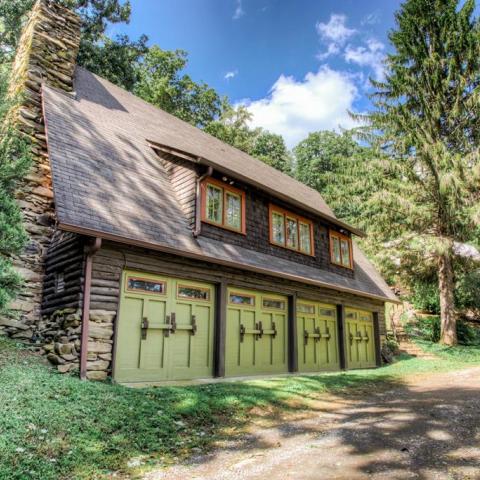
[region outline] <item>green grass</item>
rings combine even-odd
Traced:
[[[347,394],[400,384],[403,377],[416,373],[462,368],[480,360],[480,348],[467,347],[447,350],[434,346],[425,346],[440,355],[440,360],[432,362],[404,356],[393,365],[379,369],[309,376],[281,377],[265,380],[222,383],[198,386],[133,389],[106,383],[82,382],[76,378],[58,374],[22,347],[0,337],[0,480],[98,479],[109,478],[113,472],[127,474],[156,465],[178,461],[193,453],[208,451],[216,440],[224,438],[246,425],[255,413],[267,412],[271,414],[288,409],[306,408],[308,401],[324,393]]]

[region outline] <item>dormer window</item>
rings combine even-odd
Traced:
[[[347,236],[335,231],[330,231],[330,249],[331,261],[333,264],[348,268],[353,269],[353,264],[352,243],[350,237]]]
[[[203,181],[201,190],[202,196],[201,208],[202,210],[202,221],[223,228],[245,234],[246,230],[245,213],[245,192],[233,187],[226,183],[210,178]]]
[[[307,255],[314,255],[313,238],[313,225],[311,221],[280,208],[270,204],[269,220],[270,226],[270,242],[275,245],[294,250]]]

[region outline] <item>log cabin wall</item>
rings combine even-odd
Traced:
[[[107,362],[113,352],[113,340],[114,326],[117,316],[119,300],[119,290],[122,272],[126,269],[149,273],[176,277],[219,284],[223,282],[230,285],[252,289],[257,289],[287,295],[295,295],[300,298],[365,309],[374,312],[378,315],[380,341],[384,344],[386,331],[384,312],[384,302],[330,289],[317,287],[288,280],[195,260],[141,248],[104,241],[102,247],[93,258],[91,301],[91,318],[106,330],[100,331],[104,336],[91,339],[89,343],[89,357],[94,368],[105,367],[105,370],[90,371],[90,378],[105,378],[111,370],[111,364]],[[99,364],[99,359],[104,362]]]

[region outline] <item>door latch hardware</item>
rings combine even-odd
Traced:
[[[191,320],[191,329],[192,335],[195,335],[197,331],[196,316],[197,315],[192,315]]]
[[[149,326],[148,318],[147,317],[143,317],[141,324],[141,339],[144,340],[146,339],[147,335],[147,330]]]
[[[275,322],[272,321],[270,330],[266,330],[262,329],[262,334],[265,335],[270,335],[274,338],[276,337],[277,333],[276,326]]]
[[[315,343],[319,341],[322,335],[320,332],[320,328],[319,327],[315,327],[313,333],[309,333],[306,329],[304,332],[304,344],[306,345],[308,344],[308,340],[309,338],[313,338]]]
[[[255,335],[255,339],[261,338],[263,331],[261,322],[259,322],[255,324],[256,329],[248,329],[242,324],[240,324],[240,342],[243,342],[244,340],[245,335],[250,334]]]
[[[173,311],[171,314],[171,333],[175,333],[175,332],[177,328],[176,319],[176,315]]]

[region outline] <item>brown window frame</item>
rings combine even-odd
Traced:
[[[246,235],[246,196],[244,191],[227,184],[226,183],[211,177],[208,177],[201,182],[201,218],[202,222],[216,226],[220,228],[245,235]],[[207,190],[208,184],[222,190],[222,221],[221,223],[210,220],[207,216]],[[226,223],[226,198],[228,193],[239,196],[241,201],[241,211],[240,228],[238,229],[231,226]]]
[[[270,203],[269,208],[269,240],[271,244],[292,251],[305,255],[315,257],[314,234],[314,226],[313,221],[307,219],[292,212]],[[284,243],[279,243],[274,240],[273,231],[273,212],[283,215],[284,219]],[[297,248],[294,248],[287,245],[287,218],[297,221]],[[300,226],[301,223],[309,226],[310,230],[310,253],[306,252],[301,249]]]
[[[352,241],[350,237],[337,231],[331,230],[329,232],[330,258],[331,264],[352,270],[354,270]],[[333,238],[337,238],[339,240],[340,248],[340,256],[341,254],[341,241],[345,239],[348,243],[349,249],[349,266],[345,265],[341,262],[336,262],[334,257],[333,242]]]

